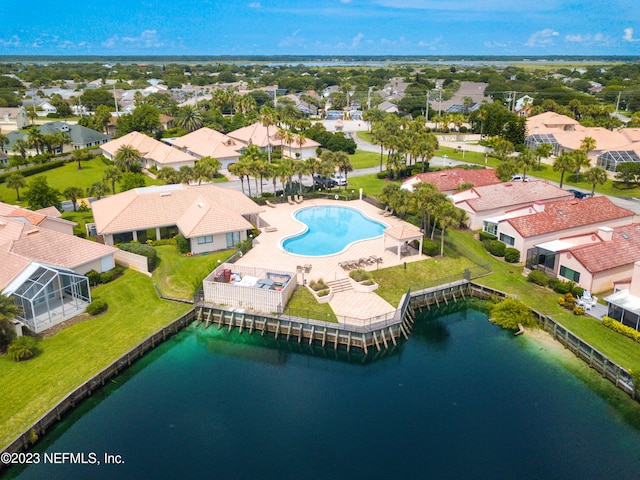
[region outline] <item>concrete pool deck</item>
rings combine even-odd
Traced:
[[[266,268],[274,268],[296,272],[298,266],[311,265],[311,270],[303,275],[305,281],[322,279],[326,282],[348,278],[348,272],[340,267],[339,263],[373,255],[382,257],[383,261],[379,267],[383,268],[426,259],[427,257],[413,250],[398,261],[397,252],[394,242],[387,240],[385,249],[383,245],[383,237],[359,241],[351,245],[342,253],[320,257],[313,257],[296,255],[285,252],[279,245],[283,238],[304,231],[305,227],[293,218],[294,212],[304,207],[329,205],[355,208],[373,220],[383,223],[390,227],[409,224],[394,216],[384,216],[380,214],[381,210],[361,199],[347,202],[327,199],[306,200],[300,204],[277,204],[275,208],[266,207],[260,218],[261,233],[254,241],[253,248],[235,263]],[[390,315],[397,309],[375,293],[361,293],[354,290],[335,293],[329,304],[341,323],[348,323],[363,325],[367,319]],[[365,270],[376,270],[376,264],[364,267]],[[303,274],[298,272],[298,282],[302,284]]]

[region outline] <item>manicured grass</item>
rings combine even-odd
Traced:
[[[410,286],[422,283],[427,283],[457,274],[462,274],[465,269],[476,265],[468,258],[446,249],[444,258],[432,258],[417,262],[410,262],[405,265],[401,265],[372,271],[373,277],[379,287],[375,292],[392,305],[397,307],[403,294],[405,294]]]
[[[354,169],[368,168],[380,165],[380,153],[362,151],[358,150],[354,155],[350,155],[350,160],[352,165]],[[383,169],[384,167],[384,163],[386,156],[383,156]]]
[[[100,298],[108,303],[108,311],[102,315],[82,321],[40,341],[40,353],[29,361],[18,363],[11,361],[5,356],[0,356],[0,396],[2,403],[0,410],[0,446],[5,446],[72,390],[108,365],[154,332],[189,310],[189,305],[159,300],[149,277],[132,271],[126,271],[122,277],[111,283],[97,287],[92,291],[93,299]]]
[[[451,230],[450,235],[460,250],[480,257],[490,263],[493,274],[477,279],[476,282],[507,293],[517,295],[523,302],[541,313],[550,316],[604,354],[625,368],[640,372],[640,345],[627,338],[604,327],[599,320],[589,316],[577,316],[559,306],[557,300],[560,295],[547,288],[530,283],[522,273],[523,266],[509,264],[493,257],[485,251],[481,243],[473,238],[471,233],[467,232]]]
[[[287,313],[308,318],[330,322],[337,322],[337,318],[332,309],[328,303],[321,304],[316,301],[312,293],[305,286],[298,286],[294,292],[287,305]]]
[[[69,186],[76,186],[85,190],[94,183],[102,181],[103,173],[107,165],[97,157],[90,160],[82,161],[82,169],[77,170],[77,162],[69,162],[58,168],[37,174],[47,178],[48,185],[62,192]],[[17,198],[15,190],[7,188],[6,184],[0,184],[0,198],[7,203],[17,203]],[[162,185],[163,183],[145,176],[146,185]],[[29,187],[20,190],[20,196],[24,204],[24,197]],[[34,177],[26,177],[27,184]],[[116,192],[120,191],[116,183]]]
[[[362,140],[373,144],[373,140],[371,132],[367,131],[357,131],[356,134],[357,137]]]
[[[82,212],[83,211],[73,212],[74,211],[62,213],[62,218],[69,221],[76,222],[78,224],[74,229],[74,234],[77,234],[81,232],[86,234],[86,224],[94,221],[92,212],[89,208],[89,210]],[[91,239],[91,236],[86,238]]]
[[[378,179],[375,173],[370,175],[356,176],[349,176],[349,188],[353,189],[357,191],[359,188],[363,188],[363,192],[367,195],[372,196],[379,196],[382,190],[387,183],[401,183],[400,181],[394,182],[384,179]]]
[[[234,249],[190,257],[180,254],[175,245],[164,245],[156,247],[159,260],[158,264],[153,273],[153,278],[163,295],[171,297],[192,300],[196,289],[195,285],[196,281],[200,285],[202,279],[217,267],[218,261],[223,262],[234,253]]]

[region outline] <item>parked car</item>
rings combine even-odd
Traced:
[[[590,193],[586,193],[573,189],[571,189],[567,190],[573,194],[575,198],[580,199],[591,197],[591,195]]]
[[[519,182],[523,181],[525,182],[529,182],[529,178],[526,178],[521,175],[514,175],[511,179],[512,182]]]
[[[339,174],[332,174],[330,178],[334,180],[338,186],[347,186],[347,179],[343,176]]]
[[[333,178],[324,176],[324,175],[315,174],[314,177],[314,182],[315,184],[325,188],[332,188],[338,185],[337,184],[337,183]]]

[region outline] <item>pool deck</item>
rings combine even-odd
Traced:
[[[359,210],[371,219],[393,227],[407,223],[394,216],[384,216],[380,214],[381,210],[361,199],[348,202],[323,199],[315,199],[292,205],[287,203],[279,204],[274,208],[266,207],[260,218],[260,225],[262,232],[254,241],[254,247],[235,263],[296,272],[298,266],[311,265],[309,273],[298,273],[298,283],[305,281],[322,279],[327,282],[348,278],[348,272],[340,267],[338,263],[375,255],[383,258],[380,268],[400,265],[407,262],[423,260],[427,257],[412,249],[398,261],[395,243],[387,239],[386,250],[383,246],[383,237],[359,241],[351,245],[342,253],[320,257],[312,257],[296,255],[284,251],[280,246],[281,239],[304,231],[306,227],[292,217],[297,210],[305,207],[330,205],[355,208]],[[368,319],[391,314],[397,309],[374,293],[362,293],[351,290],[335,293],[329,303],[340,322],[362,325]],[[378,267],[374,264],[363,268],[367,270],[374,270]]]

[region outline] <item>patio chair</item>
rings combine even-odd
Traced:
[[[382,210],[378,211],[379,214],[384,215],[389,212],[389,206],[386,206],[384,210]]]
[[[272,208],[276,208],[276,205],[272,204],[271,202],[267,200],[266,202],[265,202],[267,206]]]
[[[291,205],[295,205],[295,203],[292,199],[290,195],[288,195],[287,198],[288,203]]]
[[[384,213],[383,216],[388,217],[388,216],[392,216],[394,215],[394,211],[395,210],[391,209],[390,210]]]
[[[305,264],[304,266],[306,273],[309,273],[310,272],[312,268],[312,264]]]

